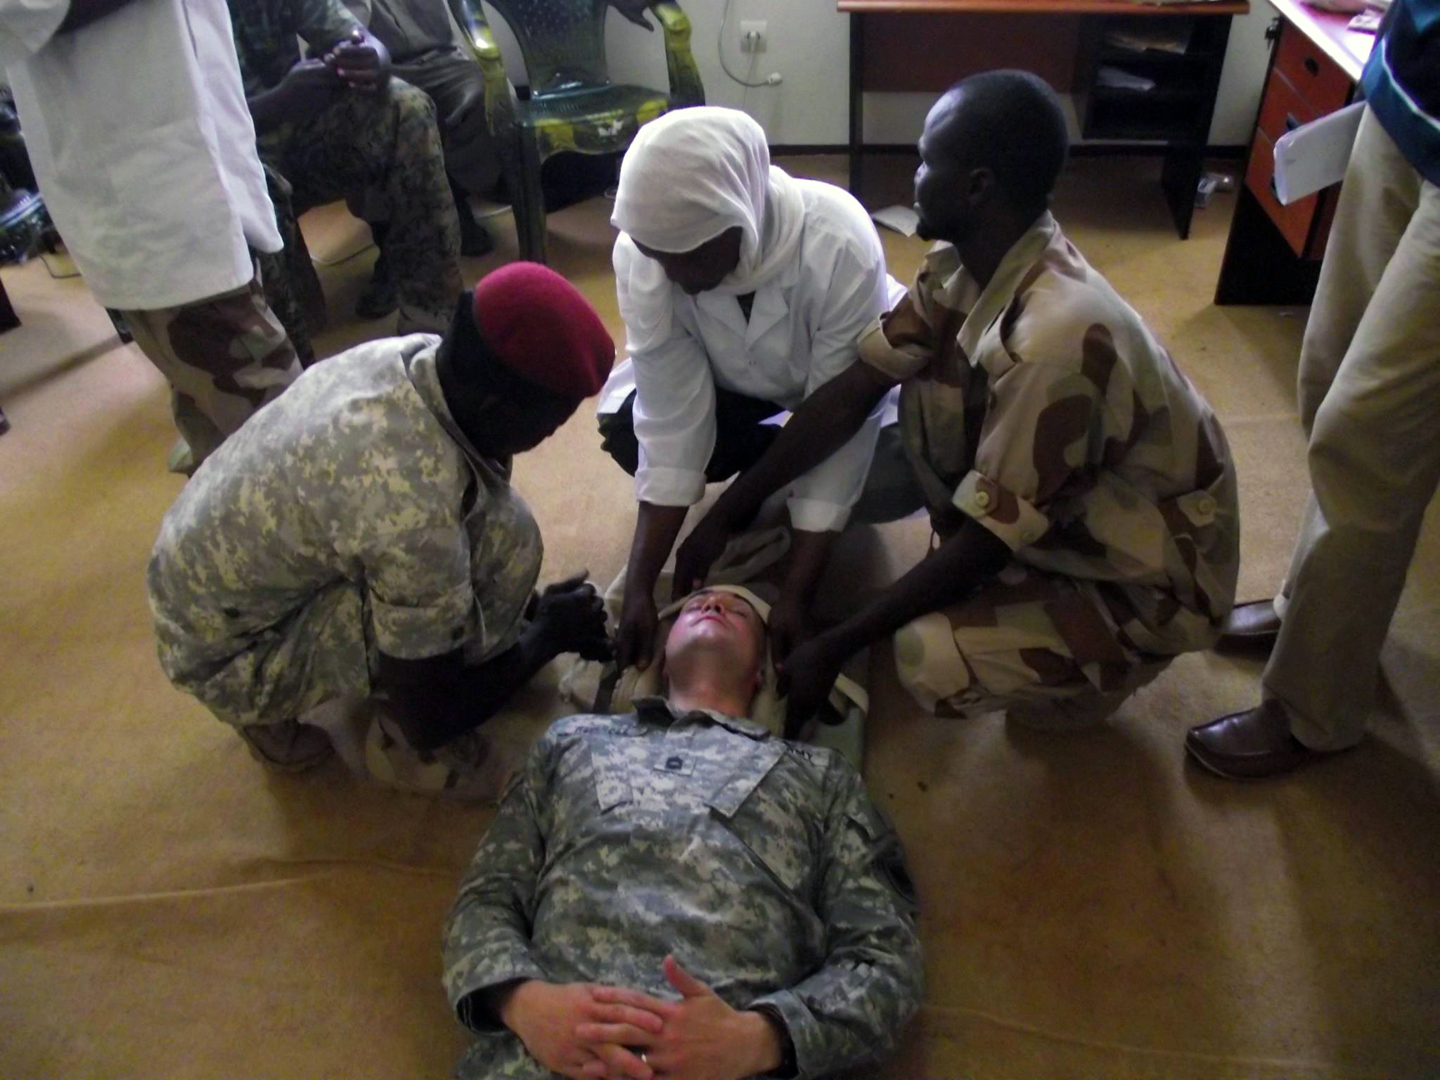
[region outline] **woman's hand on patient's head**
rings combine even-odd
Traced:
[[[795,648],[780,666],[777,689],[786,700],[786,738],[795,738],[826,702],[847,657],[822,634]]]
[[[814,630],[808,612],[808,606],[802,598],[785,592],[772,608],[768,622],[771,654],[774,663],[779,669],[793,652],[813,636]]]
[[[724,552],[732,531],[726,518],[712,507],[680,545],[677,550],[672,588],[672,600],[680,600],[704,586],[711,568]]]
[[[615,656],[618,667],[622,670],[632,665],[645,670],[654,661],[658,632],[658,615],[653,598],[647,594],[626,592],[615,644]]]

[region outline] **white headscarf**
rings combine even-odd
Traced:
[[[764,129],[745,112],[717,107],[696,107],[674,111],[642,127],[623,159],[612,222],[622,233],[616,245],[617,294],[633,352],[668,336],[673,288],[657,262],[640,254],[630,240],[665,253],[688,252],[738,225],[742,232],[740,261],[715,291],[735,295],[747,294],[781,272],[793,257],[801,239],[804,212],[800,187],[784,170],[771,165]]]

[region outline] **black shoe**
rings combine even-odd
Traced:
[[[481,257],[494,250],[495,242],[491,234],[473,215],[462,212],[460,216],[460,231],[461,237],[460,252],[463,257]]]
[[[356,317],[366,320],[377,320],[394,312],[398,306],[397,290],[383,252],[376,259],[371,279],[357,300],[355,307]]]
[[[1273,599],[1240,603],[1235,606],[1221,627],[1221,634],[1215,646],[1218,651],[1245,652],[1269,652],[1277,641],[1281,626],[1281,620],[1275,609]]]
[[[1185,750],[1201,765],[1217,775],[1230,779],[1262,779],[1286,773],[1326,755],[1303,746],[1291,733],[1284,709],[1276,700],[1265,700],[1256,708],[1225,716],[1206,724],[1191,728],[1185,737]]]

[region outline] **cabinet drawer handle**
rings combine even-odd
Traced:
[[[1293,113],[1287,113],[1284,120],[1284,125],[1286,132],[1292,132],[1301,125],[1298,119]]]
[[[1313,77],[1318,77],[1320,70],[1318,61],[1313,57],[1306,57],[1303,62],[1306,71]]]

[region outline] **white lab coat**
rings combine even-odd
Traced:
[[[716,443],[715,385],[791,409],[856,360],[858,334],[904,295],[905,289],[885,272],[884,254],[874,227],[860,204],[843,189],[815,181],[796,180],[804,202],[803,236],[785,269],[756,288],[748,325],[735,296],[717,290],[690,297],[674,286],[669,335],[618,364],[601,393],[600,413],[615,412],[635,389],[634,423],[641,451],[635,489],[639,500],[659,505],[690,506],[703,497],[706,466]],[[883,400],[860,431],[829,459],[793,484],[788,502],[793,527],[811,532],[842,529],[864,486],[884,410]],[[618,283],[623,290],[631,260],[645,259],[628,236],[621,235],[613,252]]]
[[[105,306],[124,310],[175,307],[241,287],[255,276],[249,248],[271,253],[282,248],[256,149],[254,129],[244,96],[226,0],[135,0],[78,31],[55,34],[69,7],[68,0],[0,0],[0,65],[8,72],[28,150],[48,210],[94,295]]]

